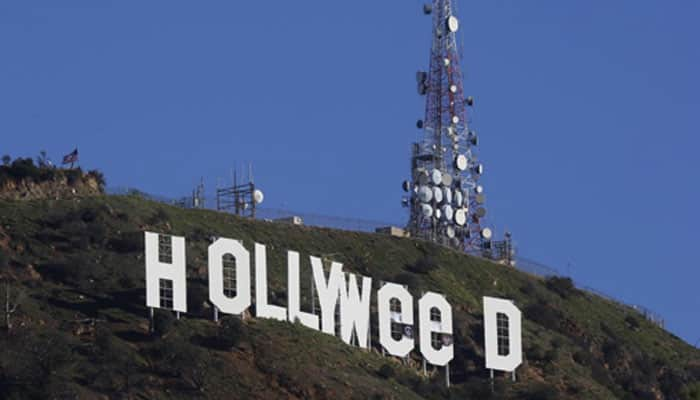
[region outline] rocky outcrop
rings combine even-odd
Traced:
[[[94,196],[103,194],[103,189],[96,178],[90,175],[83,175],[82,177],[69,182],[68,178],[64,177],[58,177],[52,180],[38,183],[28,179],[18,181],[12,180],[6,180],[0,187],[0,200],[8,200],[67,199],[78,197]]]

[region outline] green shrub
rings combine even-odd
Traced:
[[[198,285],[193,285],[188,286],[188,294],[187,299],[189,312],[200,315],[204,313],[205,309],[205,303],[209,300],[209,295],[208,290],[204,286]]]
[[[218,343],[223,349],[230,350],[238,345],[245,335],[245,328],[240,318],[233,316],[227,316],[221,319],[217,339]]]
[[[34,161],[30,158],[16,158],[12,163],[9,168],[8,173],[12,177],[17,181],[25,179],[37,181],[40,175],[39,169],[34,165]]]
[[[548,329],[559,331],[560,324],[563,319],[563,313],[559,310],[551,305],[543,302],[537,302],[526,307],[524,311],[525,315],[531,320]]]
[[[155,310],[153,321],[153,332],[156,336],[160,337],[164,336],[172,330],[175,325],[177,320],[171,311],[165,310]]]
[[[556,400],[561,398],[561,397],[557,389],[550,385],[543,383],[539,383],[534,385],[525,393],[523,393],[522,399],[531,400]]]
[[[377,374],[381,377],[385,379],[389,379],[395,377],[396,373],[393,367],[389,364],[383,364],[379,369]]]
[[[438,266],[434,259],[430,256],[424,256],[415,263],[408,266],[408,270],[415,273],[422,274],[426,274],[433,270],[437,269]]]
[[[120,253],[136,253],[144,251],[144,238],[142,232],[124,232],[117,238],[113,238],[109,240],[109,246],[117,252]]]
[[[90,170],[87,174],[87,176],[93,178],[98,184],[101,190],[102,189],[106,186],[106,180],[103,173],[101,171],[97,170]]]
[[[545,283],[547,288],[556,293],[561,297],[565,299],[576,294],[577,290],[571,278],[557,277],[548,277]]]
[[[625,321],[629,328],[634,331],[638,330],[640,327],[640,323],[638,319],[631,315],[629,315],[625,317]]]
[[[169,216],[167,212],[162,208],[158,208],[156,212],[152,215],[150,217],[148,220],[149,225],[157,225],[161,223],[167,222],[169,220]]]

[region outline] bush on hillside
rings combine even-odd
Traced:
[[[106,180],[103,173],[101,171],[97,170],[89,170],[87,174],[88,177],[95,179],[100,188],[104,188],[106,185]]]
[[[158,208],[156,212],[149,217],[148,221],[149,225],[157,225],[161,223],[167,222],[169,220],[169,216],[167,212],[162,208]]]
[[[163,337],[171,331],[175,325],[177,321],[175,317],[171,311],[165,310],[155,310],[153,321],[153,333],[159,337]]]
[[[100,171],[94,169],[85,174],[80,167],[72,169],[63,169],[41,163],[37,165],[32,158],[18,158],[12,161],[11,157],[5,155],[2,159],[2,165],[0,165],[0,185],[11,180],[16,182],[25,181],[29,181],[37,183],[51,181],[62,178],[66,179],[68,184],[72,185],[86,178],[93,178],[98,184],[99,189],[102,191],[106,183],[104,176]]]
[[[227,316],[221,319],[220,325],[217,337],[217,340],[222,349],[229,350],[237,346],[245,335],[245,327],[240,318],[233,316]]]
[[[205,304],[209,298],[209,294],[208,290],[205,286],[192,284],[188,288],[188,294],[187,298],[188,308],[188,312],[192,313],[196,315],[202,315],[205,310]]]
[[[543,383],[537,383],[528,389],[526,392],[522,393],[522,399],[531,400],[556,400],[562,397],[556,388],[550,385]]]
[[[144,237],[142,232],[134,231],[136,232],[126,232],[122,233],[119,237],[110,239],[108,245],[114,250],[119,253],[140,253],[144,251]]]
[[[546,286],[549,290],[553,291],[563,298],[566,299],[576,294],[577,290],[571,278],[566,277],[550,277],[545,281]]]
[[[529,319],[548,329],[559,331],[560,327],[560,324],[564,317],[562,312],[553,306],[542,301],[540,301],[526,307],[524,311],[525,315],[527,315]]]
[[[388,379],[393,378],[396,374],[395,370],[394,369],[391,365],[387,364],[383,364],[379,369],[378,371],[378,375],[384,379]]]
[[[433,257],[429,256],[424,256],[417,261],[413,264],[408,266],[408,270],[415,273],[422,274],[426,274],[438,268],[437,264]]]

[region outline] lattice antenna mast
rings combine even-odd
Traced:
[[[410,208],[409,231],[414,236],[471,252],[480,252],[489,244],[492,234],[491,229],[482,227],[482,220],[485,215],[483,188],[478,182],[485,169],[476,156],[475,149],[478,143],[477,133],[470,129],[467,108],[474,105],[473,97],[465,97],[457,36],[460,26],[451,0],[434,0],[432,5],[426,4],[423,11],[427,15],[433,15],[430,67],[427,72],[421,71],[417,73],[418,92],[426,97],[425,118],[417,122],[417,127],[425,132],[422,141],[413,144],[411,163],[411,180],[404,182],[404,188],[410,195],[404,199],[404,205]]]

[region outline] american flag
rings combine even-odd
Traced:
[[[77,148],[72,151],[72,152],[68,154],[63,157],[62,164],[70,164],[75,163],[78,159],[78,150]]]

